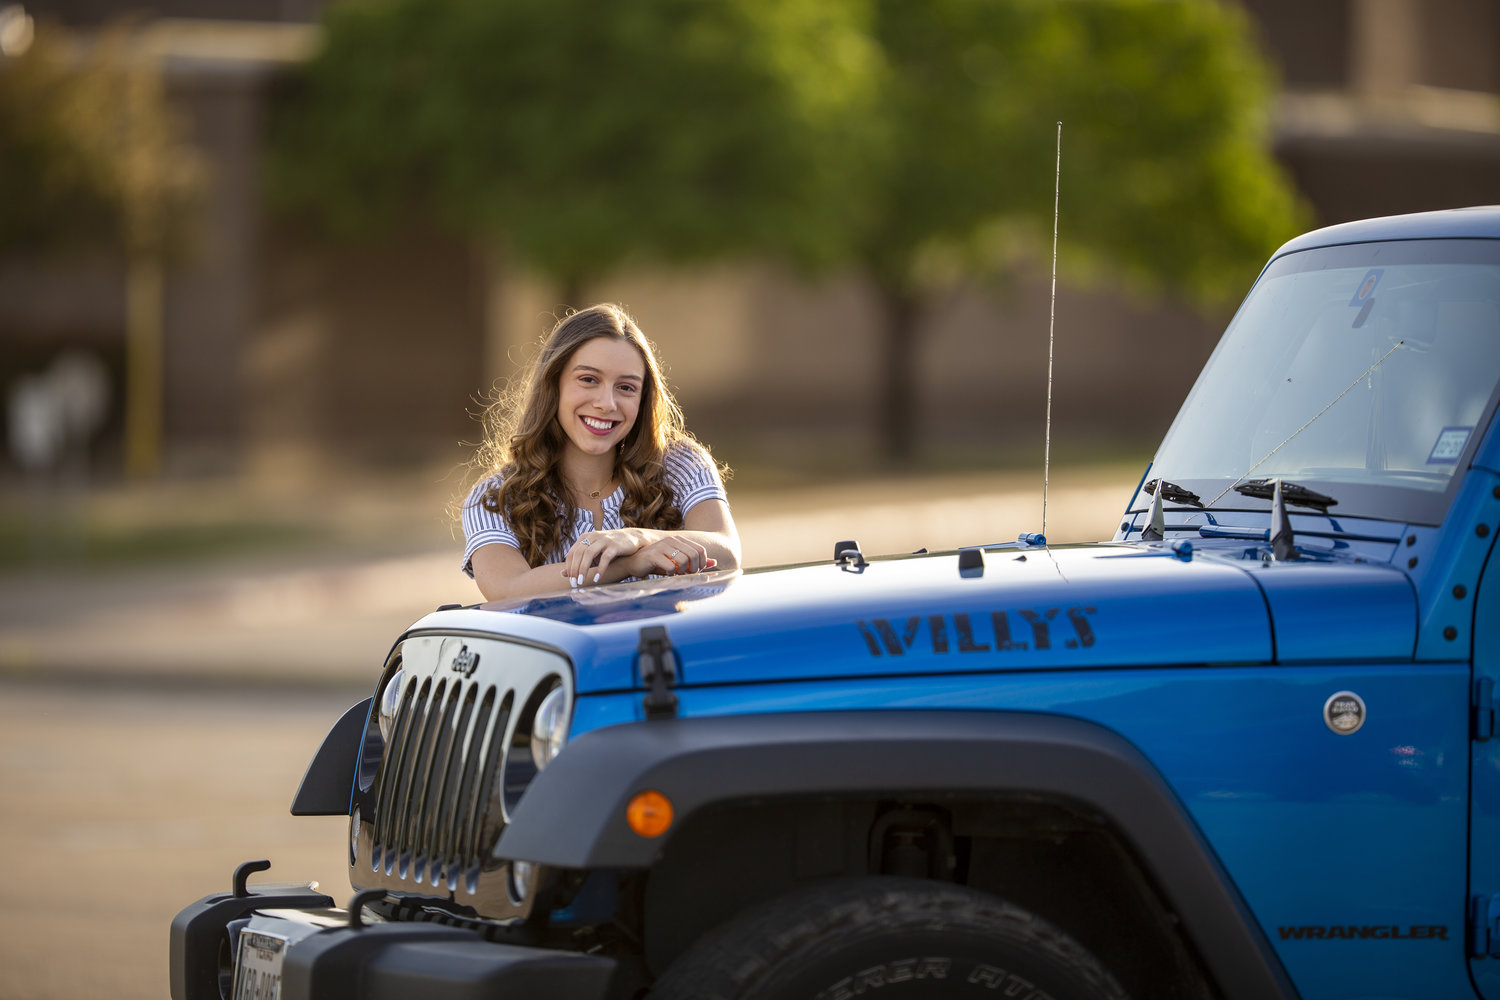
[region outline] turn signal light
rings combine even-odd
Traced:
[[[658,791],[647,790],[634,795],[627,806],[627,823],[633,831],[644,838],[655,838],[666,832],[673,820],[673,808],[669,799]]]

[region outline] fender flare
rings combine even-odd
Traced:
[[[371,713],[373,698],[367,698],[348,709],[332,726],[309,764],[293,800],[290,811],[293,816],[328,815],[348,815],[351,809],[351,801],[362,739]]]
[[[650,789],[666,794],[674,808],[673,830],[696,811],[718,803],[770,797],[1026,793],[1066,800],[1096,810],[1118,832],[1154,880],[1227,997],[1297,996],[1293,986],[1243,899],[1186,810],[1151,762],[1133,745],[1113,731],[1077,718],[1029,713],[948,711],[858,711],[671,719],[609,726],[583,734],[537,775],[518,804],[495,849],[495,856],[575,869],[649,869],[672,833],[650,841],[632,832],[625,821],[626,804],[636,793]]]

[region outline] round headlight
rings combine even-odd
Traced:
[[[377,719],[379,730],[384,741],[389,745],[393,736],[394,726],[404,684],[404,670],[399,668],[390,678],[382,692],[377,712]]]
[[[528,896],[535,869],[534,865],[530,862],[515,860],[511,862],[508,878],[508,887],[512,902],[518,905],[524,902]]]
[[[560,751],[566,741],[569,722],[569,709],[565,689],[557,685],[542,700],[537,709],[532,726],[530,746],[532,759],[538,770],[544,768]]]

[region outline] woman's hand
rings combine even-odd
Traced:
[[[573,587],[612,582],[624,578],[619,572],[609,575],[610,565],[621,557],[633,555],[647,542],[638,530],[628,528],[586,532],[571,546],[565,556],[562,574]]]
[[[683,575],[701,572],[712,568],[717,564],[708,554],[707,549],[698,541],[684,534],[668,533],[642,547],[628,560],[632,570],[631,575],[642,577],[650,575]]]
[[[701,543],[685,534],[627,528],[586,532],[567,552],[562,571],[570,585],[577,587],[609,583],[630,577],[691,574],[714,568],[716,562]]]

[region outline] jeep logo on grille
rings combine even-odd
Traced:
[[[1362,726],[1366,717],[1366,707],[1361,697],[1352,691],[1340,691],[1329,697],[1324,707],[1325,722],[1332,731],[1341,735],[1351,735]]]
[[[470,651],[465,644],[454,657],[450,664],[450,670],[463,674],[467,678],[472,676],[477,669],[480,659],[480,654]]]

